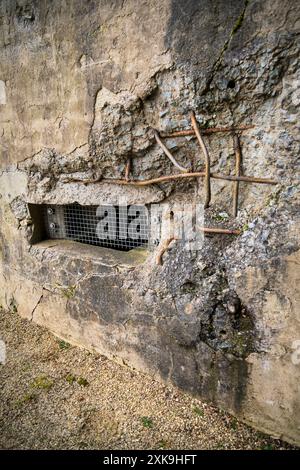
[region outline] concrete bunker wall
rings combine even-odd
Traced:
[[[67,340],[96,350],[116,360],[152,374],[219,405],[259,428],[293,442],[300,442],[299,366],[296,345],[300,338],[299,309],[299,245],[298,188],[296,174],[298,152],[299,6],[290,1],[160,1],[72,2],[64,7],[60,1],[4,1],[0,4],[0,135],[1,139],[0,206],[1,226],[0,304],[50,329]],[[30,243],[33,227],[27,204],[118,204],[123,197],[130,204],[189,202],[196,195],[201,202],[205,198],[204,184],[196,179],[162,182],[144,187],[112,184],[109,179],[124,179],[127,162],[131,160],[131,175],[136,181],[174,174],[175,169],[155,141],[152,128],[167,133],[190,127],[189,112],[193,108],[201,128],[247,125],[253,126],[241,134],[244,174],[276,179],[277,186],[241,184],[238,217],[232,218],[232,184],[227,181],[212,180],[212,203],[205,213],[205,225],[239,226],[240,236],[208,236],[199,252],[189,252],[179,243],[174,243],[164,255],[162,267],[156,264],[156,252],[142,250],[122,252],[65,241],[45,240],[37,244]],[[231,133],[217,133],[205,136],[211,159],[212,172],[233,175],[235,164]],[[203,171],[203,160],[196,140],[190,137],[168,138],[167,144],[180,163],[191,171]]]

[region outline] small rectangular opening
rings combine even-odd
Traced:
[[[105,247],[123,251],[128,251],[138,247],[147,247],[149,239],[149,220],[147,207],[140,205],[123,206],[105,205],[94,206],[96,205],[84,206],[77,204],[59,205],[29,205],[30,212],[33,220],[34,228],[34,234],[32,240],[32,244],[45,239],[61,239],[70,240],[90,245]]]

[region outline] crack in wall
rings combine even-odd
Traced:
[[[44,294],[42,293],[39,299],[36,304],[31,313],[31,316],[30,321],[33,321],[34,314],[36,310],[43,298]],[[43,289],[44,291],[44,288]]]
[[[226,51],[227,51],[234,36],[239,30],[242,27],[248,5],[250,0],[245,0],[244,2],[244,6],[242,11],[236,20],[231,30],[228,38],[224,44],[218,56],[218,57],[212,67],[212,71],[210,76],[207,80],[205,87],[201,94],[205,95],[207,93],[216,73],[217,72],[222,61],[224,55]]]

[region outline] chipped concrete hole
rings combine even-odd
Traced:
[[[0,304],[49,329],[61,338],[103,354],[214,403],[260,429],[299,445],[299,367],[291,361],[292,346],[299,337],[299,184],[297,180],[298,126],[299,41],[296,24],[298,6],[286,1],[275,3],[267,0],[257,9],[257,2],[215,2],[214,13],[210,2],[203,2],[202,11],[192,2],[150,0],[152,16],[142,2],[108,2],[100,8],[94,1],[84,11],[74,2],[71,17],[63,13],[58,1],[54,0],[50,17],[43,2],[16,7],[6,0],[0,5],[0,42],[0,127],[1,149],[0,187],[1,225]],[[201,206],[197,229],[197,250],[191,239],[180,239],[178,208],[188,207],[193,221],[195,205]],[[127,214],[130,207],[146,208],[151,218],[135,224],[136,232],[120,231],[124,221],[132,224],[142,213]],[[97,227],[106,216],[115,223]],[[163,208],[156,221],[154,208]],[[14,54],[13,66],[8,51]],[[142,33],[137,24],[146,26]]]

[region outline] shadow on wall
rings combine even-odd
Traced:
[[[188,73],[194,78],[198,77],[202,79],[207,78],[218,59],[230,37],[232,31],[243,13],[247,2],[239,0],[214,0],[209,2],[205,0],[172,0],[171,13],[167,29],[165,41],[166,47],[170,48],[174,61],[180,66],[189,66]]]

